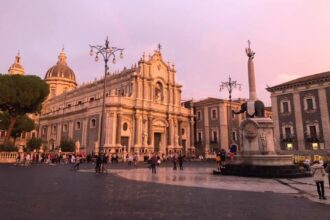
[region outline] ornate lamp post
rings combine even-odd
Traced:
[[[90,49],[90,56],[94,56],[95,54],[95,61],[97,62],[99,58],[99,56],[102,56],[105,64],[104,78],[103,87],[103,98],[101,114],[101,123],[99,139],[99,153],[103,153],[104,149],[103,142],[104,137],[103,133],[104,127],[105,104],[106,84],[106,78],[109,73],[108,61],[112,58],[112,63],[115,64],[116,62],[116,54],[120,53],[120,55],[119,55],[122,60],[123,56],[123,48],[119,48],[115,47],[109,45],[109,44],[108,36],[105,41],[105,45],[89,45]]]
[[[221,82],[220,87],[220,92],[224,90],[225,89],[227,89],[229,93],[229,108],[228,123],[229,129],[230,142],[232,142],[232,99],[231,95],[233,90],[236,89],[242,90],[241,89],[241,84],[240,84],[235,80],[236,81],[232,81],[230,75],[229,77],[229,81],[227,82]]]

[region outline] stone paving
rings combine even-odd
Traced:
[[[269,192],[294,195],[292,196],[304,197],[316,202],[330,205],[330,193],[329,184],[327,180],[325,182],[325,194],[329,199],[327,200],[320,200],[319,201],[315,183],[311,177],[306,178],[286,179],[273,179],[257,178],[230,176],[212,175],[213,168],[209,167],[204,167],[200,168],[196,167],[189,167],[182,170],[173,170],[172,167],[167,166],[165,167],[158,167],[157,174],[152,174],[150,169],[146,168],[128,169],[109,169],[109,172],[124,178],[131,180],[146,182],[191,187],[198,187],[216,189],[234,190],[256,192]],[[81,170],[81,172],[94,172],[94,170]]]
[[[146,164],[139,164],[137,168],[132,168],[124,164],[110,164],[109,174],[93,174],[93,164],[82,164],[80,172],[73,171],[70,165],[50,165],[39,164],[28,167],[8,165],[0,165],[0,220],[74,219],[80,220],[127,219],[154,219],[158,220],[162,219],[171,220],[192,219],[197,220],[220,219],[241,220],[245,219],[262,220],[311,219],[330,220],[330,211],[328,205],[311,201],[301,196],[294,187],[301,184],[295,182],[288,185],[284,182],[266,179],[214,176],[207,172],[212,171],[213,163],[187,163],[184,171],[172,171],[169,163],[161,166],[156,175],[152,175]],[[313,186],[305,184],[307,188],[312,190]],[[271,188],[264,187],[265,183]]]

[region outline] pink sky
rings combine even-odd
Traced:
[[[162,0],[142,0],[138,1],[126,0],[115,1],[107,0],[90,1],[76,0],[59,0],[55,1],[45,0],[2,0],[0,6],[0,72],[5,73],[13,62],[17,51],[21,51],[22,61],[27,74],[36,74],[43,78],[47,70],[57,62],[57,57],[64,43],[69,65],[75,71],[78,83],[90,81],[103,76],[103,63],[96,63],[89,55],[89,44],[103,43],[107,34],[111,42],[116,46],[125,48],[125,58],[110,68],[116,71],[137,62],[144,51],[148,53],[153,51],[159,42],[163,45],[163,57],[175,63],[177,70],[177,82],[183,85],[183,99],[200,99],[208,97],[228,98],[228,92],[219,93],[219,84],[223,81],[227,81],[230,74],[233,80],[238,80],[242,85],[242,91],[234,91],[233,98],[248,97],[247,66],[247,58],[244,51],[249,38],[252,43],[252,49],[256,52],[255,65],[257,84],[257,96],[270,106],[270,95],[265,89],[266,85],[275,85],[294,78],[330,70],[330,1],[326,0],[215,0]]]

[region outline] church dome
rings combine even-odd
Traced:
[[[63,48],[60,54],[59,53],[58,59],[59,59],[56,65],[52,66],[46,73],[45,78],[46,81],[56,78],[58,79],[60,78],[67,81],[71,81],[72,83],[76,84],[76,79],[75,74],[71,68],[67,65],[67,57],[64,51],[64,49]]]
[[[46,73],[45,77],[45,81],[49,84],[50,90],[50,94],[49,98],[62,94],[63,92],[72,90],[76,88],[77,86],[75,74],[72,69],[68,66],[67,61],[67,57],[64,51],[64,49],[62,49],[62,50],[58,57],[58,61],[56,65],[52,66]]]
[[[19,51],[17,55],[16,55],[14,64],[13,64],[9,67],[8,72],[10,74],[15,74],[24,75],[25,71],[23,66],[21,65],[20,60],[20,54]]]

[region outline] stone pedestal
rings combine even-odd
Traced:
[[[241,141],[242,145],[239,150],[239,155],[236,156],[232,164],[241,164],[273,166],[289,165],[293,165],[292,155],[277,155],[275,151],[275,145],[273,129],[273,121],[269,118],[250,118],[243,121],[240,126],[241,136]]]
[[[301,170],[299,166],[293,164],[293,159],[292,155],[276,155],[275,148],[273,130],[273,121],[269,118],[250,118],[243,121],[240,126],[241,136],[241,146],[239,149],[238,155],[235,155],[234,160],[227,162],[225,168],[215,171],[214,174],[248,176],[272,178],[288,178],[309,176],[310,174],[304,170]]]

